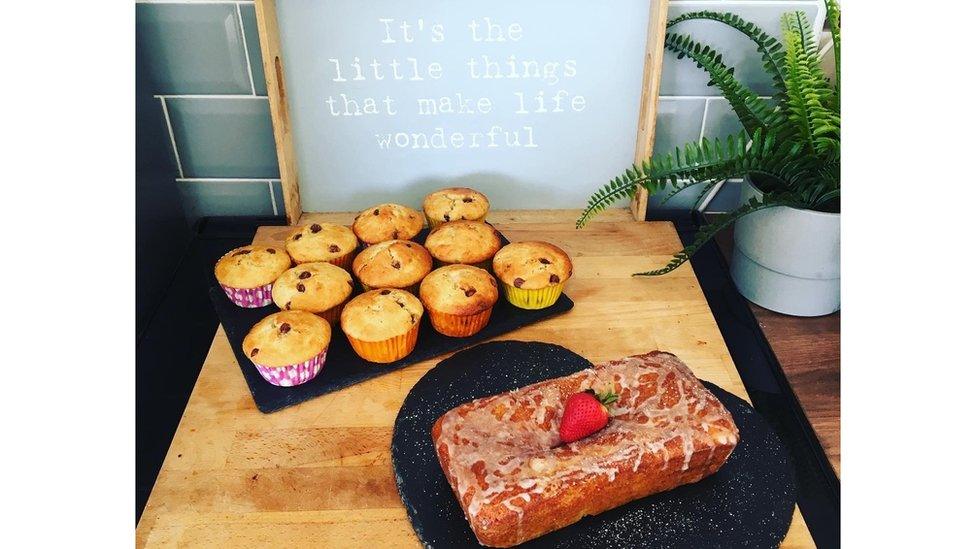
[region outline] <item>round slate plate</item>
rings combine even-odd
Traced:
[[[527,543],[522,547],[599,547],[603,548],[674,547],[776,547],[782,541],[791,522],[795,503],[795,486],[785,450],[769,426],[745,401],[705,381],[706,385],[731,412],[739,429],[741,440],[726,464],[717,473],[697,483],[640,499],[596,516],[592,516]],[[467,401],[507,391],[550,378],[564,376],[592,366],[591,362],[560,346],[537,342],[497,341],[478,345],[457,353],[435,366],[412,388],[400,410],[394,426],[392,461],[400,494],[418,538],[427,547],[450,548],[479,546],[441,469],[433,447],[430,428],[441,414]]]

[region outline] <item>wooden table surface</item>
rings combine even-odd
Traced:
[[[265,546],[269,547],[326,546],[418,547],[418,543],[401,504],[392,473],[390,449],[393,421],[410,387],[439,360],[425,361],[272,414],[261,414],[255,406],[223,330],[219,328],[136,531],[137,546]],[[748,397],[689,264],[662,278],[633,278],[630,274],[664,263],[681,244],[670,222],[633,222],[628,211],[616,210],[605,213],[583,230],[574,229],[575,211],[493,212],[488,219],[512,241],[542,239],[564,248],[574,260],[574,275],[564,290],[577,304],[571,312],[504,335],[499,339],[556,342],[595,362],[658,349],[673,351],[700,376],[744,398]],[[798,510],[783,547],[810,547],[814,544]],[[255,237],[256,242],[280,242],[288,228],[263,226]],[[307,214],[302,221],[319,220],[350,223],[354,214]]]
[[[783,370],[814,429],[836,473],[840,476],[841,461],[840,440],[840,332],[841,312],[819,317],[795,317],[774,312],[750,303],[750,307],[779,361]],[[728,259],[732,248],[732,229],[727,229],[716,237],[719,247]]]

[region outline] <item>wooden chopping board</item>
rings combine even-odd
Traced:
[[[273,414],[262,414],[255,407],[222,328],[217,333],[136,532],[137,546],[418,547],[394,483],[390,454],[393,421],[407,392],[440,358],[426,361]],[[564,248],[574,261],[574,275],[565,288],[577,305],[570,313],[509,333],[499,339],[554,342],[596,362],[661,348],[680,356],[699,376],[749,400],[689,263],[663,278],[633,278],[631,274],[664,264],[682,244],[669,222],[635,222],[625,210],[609,210],[581,231],[573,227],[579,211],[544,211],[492,212],[488,219],[512,241],[545,240]],[[813,541],[798,509],[782,547],[814,547]],[[289,227],[261,227],[254,242],[282,243]],[[351,224],[354,213],[306,214],[301,222],[323,221]]]

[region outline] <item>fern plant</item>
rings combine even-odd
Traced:
[[[635,164],[591,196],[576,226],[580,229],[595,216],[622,198],[633,197],[641,187],[653,195],[662,194],[664,202],[693,185],[702,185],[694,207],[722,180],[748,175],[762,193],[762,198],[754,198],[701,228],[692,243],[676,254],[665,267],[634,275],[662,275],[679,267],[717,233],[742,217],[767,208],[781,206],[832,212],[839,211],[840,197],[840,14],[837,0],[826,0],[827,20],[833,38],[835,69],[833,82],[829,81],[819,65],[817,35],[803,11],[786,13],[781,17],[783,42],[770,36],[757,26],[734,14],[700,11],[684,14],[668,22],[668,29],[690,20],[710,20],[722,23],[742,33],[755,43],[764,69],[771,76],[774,89],[772,100],[764,100],[734,77],[734,69],[724,64],[720,53],[688,36],[668,32],[663,45],[680,59],[687,57],[710,76],[709,85],[718,86],[744,128],[740,133],[721,139],[705,139],[700,142],[691,142],[671,153],[655,156]]]

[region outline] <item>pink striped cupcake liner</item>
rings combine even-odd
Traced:
[[[222,289],[230,300],[237,305],[244,308],[257,308],[267,306],[273,303],[272,294],[273,283],[260,287],[248,289],[233,288],[228,286],[221,285]]]
[[[270,383],[277,386],[288,387],[302,384],[311,380],[321,371],[327,352],[327,348],[318,355],[304,362],[281,367],[268,367],[256,364],[255,366],[263,378]]]

